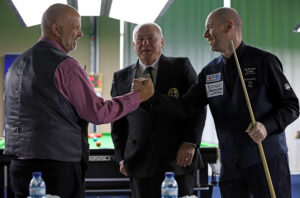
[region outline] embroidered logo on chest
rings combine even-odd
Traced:
[[[256,73],[256,68],[245,68],[243,69],[244,71],[244,76],[253,75],[257,74]]]
[[[168,91],[168,96],[173,96],[171,97],[179,98],[179,92],[177,88],[170,88]]]
[[[243,71],[244,73],[243,74],[245,83],[248,88],[255,88],[256,86],[256,68],[244,68]]]

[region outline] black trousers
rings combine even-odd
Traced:
[[[57,195],[63,198],[85,198],[84,189],[84,175],[80,163],[64,162],[56,161],[52,160],[32,159],[21,160],[19,159],[12,159],[10,166],[10,181],[12,190],[15,194],[15,198],[27,198],[29,195],[29,184],[32,177],[32,172],[42,172],[42,178],[44,179],[46,186],[46,194]]]
[[[221,173],[220,181],[219,185],[222,198],[271,198],[268,186],[266,177],[262,163],[259,164],[242,169],[236,170],[229,173],[235,177],[234,179],[222,179],[222,175]],[[267,161],[275,193],[277,198],[291,198],[291,180],[287,154],[284,153],[276,157]]]
[[[160,172],[149,178],[130,178],[131,194],[131,198],[160,198],[161,196],[161,185],[165,177],[164,172]],[[181,197],[187,195],[193,195],[194,179],[194,173],[193,171],[184,175],[175,175],[175,178],[177,182],[178,186],[179,196]]]

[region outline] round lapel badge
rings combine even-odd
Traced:
[[[168,91],[168,96],[171,96],[177,98],[179,97],[179,91],[175,88],[170,88]]]

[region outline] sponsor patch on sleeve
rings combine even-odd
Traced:
[[[221,82],[209,83],[211,84],[206,84],[206,89],[208,99],[209,98],[216,96],[223,95],[223,81],[219,81]]]

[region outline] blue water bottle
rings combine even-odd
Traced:
[[[174,172],[166,172],[165,174],[165,178],[163,182],[162,181],[161,192],[161,198],[178,198],[178,186],[176,181],[174,177]]]
[[[42,178],[42,173],[40,172],[33,172],[33,176],[30,182],[29,188],[29,192],[30,198],[44,198],[46,194],[46,186],[44,180]]]

